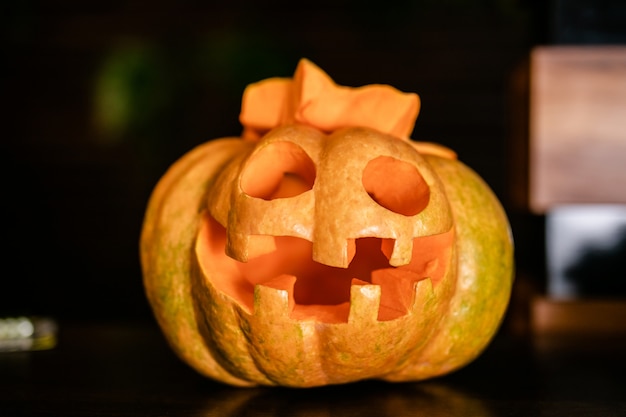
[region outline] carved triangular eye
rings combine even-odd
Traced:
[[[243,192],[252,197],[268,200],[283,198],[294,197],[312,188],[316,175],[316,170],[314,162],[302,148],[293,142],[281,141],[268,144],[259,151],[247,162],[241,177],[241,185]]]
[[[409,163],[389,156],[380,156],[368,162],[362,176],[362,183],[367,193],[376,203],[393,212],[408,216],[412,216],[418,214],[428,206],[430,195],[430,188],[416,167]]]

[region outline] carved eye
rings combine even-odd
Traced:
[[[316,175],[315,164],[301,147],[291,142],[282,141],[269,144],[262,149],[249,160],[242,174],[241,181],[241,186],[244,192],[252,197],[268,200],[283,198],[294,197],[312,188]]]
[[[363,186],[370,197],[381,206],[393,212],[408,216],[412,216],[417,214],[427,207],[430,195],[430,188],[415,166],[407,162],[386,156],[380,156],[370,161],[364,170],[362,178]]]

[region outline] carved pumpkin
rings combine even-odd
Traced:
[[[512,282],[512,243],[506,214],[488,186],[446,147],[408,140],[419,108],[419,98],[380,84],[353,89],[339,86],[308,60],[301,60],[293,79],[270,79],[248,86],[244,94],[240,119],[245,128],[242,137],[213,140],[195,148],[175,163],[158,183],[148,204],[141,239],[141,259],[147,296],[165,336],[177,354],[200,373],[232,385],[278,385],[304,387],[343,383],[370,378],[398,381],[419,380],[441,375],[462,367],[481,353],[496,331],[507,306]]]

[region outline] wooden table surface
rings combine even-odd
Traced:
[[[69,323],[59,322],[59,346],[47,351],[10,353],[0,353],[0,416],[204,416],[308,416],[510,416],[597,416],[601,417],[626,416],[626,337],[610,337],[544,338],[540,340],[521,340],[499,335],[483,355],[469,366],[451,375],[427,382],[394,384],[373,381],[311,389],[260,388],[246,389],[228,387],[201,377],[175,358],[154,323]]]

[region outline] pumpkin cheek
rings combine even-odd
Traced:
[[[247,262],[240,262],[227,256],[225,250],[227,239],[226,229],[209,214],[205,214],[196,245],[196,255],[204,276],[218,290],[239,304],[248,314],[253,314],[255,286],[259,285],[286,291],[290,300],[288,313],[293,319],[302,320],[312,319],[332,323],[348,322],[350,308],[351,285],[375,284],[381,287],[378,321],[390,320],[406,315],[412,306],[415,283],[429,278],[435,286],[442,280],[451,261],[451,250],[454,240],[453,230],[437,235],[414,238],[412,262],[400,267],[389,266],[389,258],[393,249],[393,239],[361,238],[353,240],[355,251],[354,257],[347,268],[331,267],[312,260],[312,242],[297,237],[256,235],[250,237],[250,246],[271,246],[274,250],[250,258]]]

